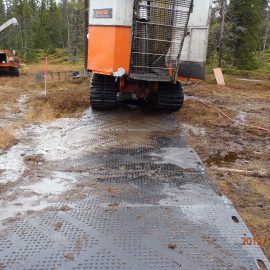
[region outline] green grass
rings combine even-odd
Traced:
[[[239,69],[233,66],[224,63],[222,69],[224,74],[226,74],[243,77],[252,78],[270,78],[270,49],[265,52],[265,53],[263,57],[262,57],[259,52],[256,57],[258,65],[258,68],[250,70],[247,70]],[[217,61],[215,58],[211,58],[208,62],[206,67],[206,71],[207,73],[211,73],[213,69],[213,68],[217,67]]]

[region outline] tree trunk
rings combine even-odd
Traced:
[[[79,22],[80,10],[78,9],[76,13],[76,26],[75,35],[74,46],[73,55],[74,57],[77,56],[78,43],[79,31],[79,26],[80,28]]]
[[[270,8],[269,8],[266,19],[266,27],[263,39],[262,54],[262,58],[264,55],[264,54],[266,47],[269,35],[269,31],[270,15]]]
[[[227,0],[221,0],[221,8],[220,13],[221,19],[220,30],[220,34],[219,43],[217,48],[218,60],[218,67],[222,68],[222,64],[223,48],[224,35],[225,29],[225,19],[227,3],[226,4]]]

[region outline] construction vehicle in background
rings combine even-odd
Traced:
[[[182,107],[184,100],[184,93],[180,79],[186,78],[191,79],[203,79],[208,39],[208,34],[212,0],[147,0],[90,0],[88,38],[88,68],[93,74],[91,85],[91,105],[94,110],[116,109],[118,96],[124,94],[135,95],[137,100],[143,100],[152,104],[159,110],[166,111],[177,111]]]
[[[15,76],[19,76],[19,69],[20,63],[19,58],[16,51],[14,50],[11,52],[7,50],[1,50],[0,48],[0,75],[6,75]],[[16,18],[12,18],[2,25],[0,27],[0,33],[2,32],[11,26],[15,26],[14,27],[18,26],[18,23]]]

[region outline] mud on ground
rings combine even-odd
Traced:
[[[197,100],[201,100],[220,109],[234,119],[242,123],[262,126],[270,129],[270,81],[255,82],[241,81],[236,78],[230,77],[226,77],[227,86],[221,87],[216,85],[211,76],[206,82],[202,82],[197,87],[186,86],[187,99],[182,111],[176,114],[176,118],[183,124],[188,135],[188,141],[198,153],[206,165],[209,173],[212,178],[224,194],[230,198],[252,232],[255,237],[270,237],[270,133],[244,128],[229,121],[216,111],[201,104]],[[268,240],[262,248],[270,260],[270,242]]]
[[[218,186],[233,202],[250,229],[255,236],[261,237],[265,236],[270,237],[270,179],[269,175],[270,147],[270,135],[260,131],[244,128],[230,122],[214,110],[204,106],[198,102],[198,98],[221,109],[231,117],[243,123],[258,124],[265,127],[270,128],[270,81],[256,82],[241,81],[231,77],[226,77],[227,87],[217,87],[211,76],[207,81],[201,83],[195,87],[185,86],[187,97],[183,110],[175,114],[177,120],[182,124],[190,143],[206,164],[209,173]],[[20,136],[16,136],[16,131],[20,128],[38,122],[50,121],[57,118],[81,116],[89,104],[88,81],[71,82],[53,82],[49,83],[48,97],[44,97],[43,86],[36,84],[33,76],[25,75],[18,78],[0,78],[0,115],[2,128],[9,127],[14,137],[14,142],[8,145],[9,146],[16,142]],[[0,185],[0,194],[6,193],[19,183],[12,182]],[[29,163],[42,164],[43,160],[40,156],[24,156],[24,160]],[[262,248],[270,260],[270,240]],[[29,210],[39,211],[40,207],[33,207]],[[31,177],[31,170],[26,172],[26,177]],[[61,180],[58,184],[61,190]],[[32,190],[30,196],[35,196]],[[27,195],[24,200],[28,203]],[[8,200],[13,198],[7,196]],[[57,70],[62,68],[57,66]]]
[[[0,127],[0,131],[3,136],[0,142],[0,149],[7,149],[18,141],[14,138],[14,130],[32,122],[47,122],[58,118],[73,117],[80,116],[85,109],[89,107],[89,81],[82,78],[74,80],[70,77],[65,78],[61,75],[60,81],[57,75],[53,80],[49,77],[48,82],[47,92],[45,96],[44,85],[36,78],[36,74],[42,73],[42,65],[35,64],[27,67],[28,73],[15,78],[11,77],[0,77],[0,116],[1,120]],[[56,65],[50,65],[50,71],[55,72],[62,72],[72,70],[72,66]]]

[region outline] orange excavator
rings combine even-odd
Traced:
[[[7,50],[0,50],[0,75],[6,75],[15,76],[19,76],[19,69],[20,63],[19,58],[16,51],[14,50],[11,52]],[[18,23],[16,18],[12,18],[2,25],[0,27],[0,33],[2,32],[11,26],[15,26],[14,27],[18,26]]]
[[[196,62],[202,51],[202,57],[206,56],[208,29],[211,0],[107,0],[90,0],[88,38],[88,70],[93,73],[90,96],[91,107],[95,110],[115,109],[120,96],[125,94],[152,104],[160,111],[177,111],[182,107],[184,100],[184,94],[182,85],[179,80],[181,73],[190,77],[203,70],[203,62]],[[194,62],[190,57],[194,56]],[[200,24],[205,23],[205,27]]]

